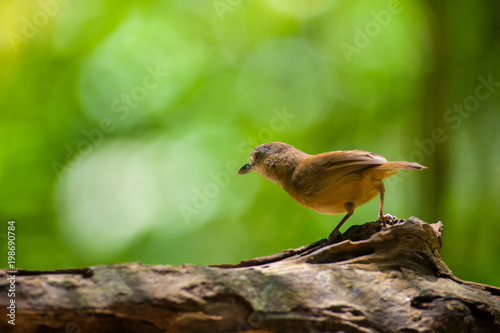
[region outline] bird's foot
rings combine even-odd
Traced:
[[[397,217],[390,214],[384,214],[386,215],[381,215],[378,220],[382,222],[387,224],[387,223],[391,225],[392,226],[398,219]]]
[[[332,231],[328,237],[328,243],[331,244],[337,243],[343,240],[343,237],[339,230],[335,229],[337,230]]]
[[[390,214],[386,214],[384,215],[379,215],[379,220],[390,221],[397,219],[397,217]]]

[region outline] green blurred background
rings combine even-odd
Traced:
[[[274,0],[234,1],[131,1],[3,0],[0,4],[0,185],[0,239],[3,253],[1,267],[7,264],[5,244],[8,220],[16,220],[17,268],[54,269],[118,262],[138,261],[150,264],[208,264],[234,262],[307,244],[327,236],[342,216],[322,216],[295,203],[282,189],[257,175],[236,177],[236,170],[247,162],[253,146],[270,141],[285,141],[310,154],[342,149],[362,149],[384,155],[387,159],[416,161],[430,168],[421,172],[403,172],[387,181],[386,212],[405,218],[414,215],[428,222],[444,222],[443,258],[459,278],[500,286],[500,109],[500,2],[482,0],[446,1],[296,1]],[[377,219],[378,199],[356,210],[342,231],[353,225]]]

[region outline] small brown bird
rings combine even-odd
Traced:
[[[339,236],[339,229],[352,214],[356,208],[368,202],[380,194],[380,206],[379,219],[384,219],[383,209],[385,189],[382,180],[395,174],[398,169],[420,170],[427,168],[417,163],[403,161],[389,162],[382,156],[370,152],[358,150],[334,151],[313,155],[307,154],[288,144],[277,142],[272,142],[255,147],[251,154],[249,162],[238,171],[239,175],[253,171],[279,185],[296,201],[306,207],[322,214],[334,215],[347,213],[328,238],[332,240]]]

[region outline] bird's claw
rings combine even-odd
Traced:
[[[379,216],[379,221],[390,224],[392,226],[397,221],[397,217],[390,214],[386,214],[382,216]]]
[[[384,221],[392,221],[396,219],[397,219],[397,217],[390,214],[386,214],[382,216],[379,216],[379,220]]]
[[[339,230],[334,230],[328,237],[328,243],[332,244],[337,243],[343,240],[343,237]]]

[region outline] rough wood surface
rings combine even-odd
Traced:
[[[413,217],[407,220],[395,220],[390,224],[378,221],[350,228],[344,235],[344,240],[332,245],[323,240],[310,245],[265,257],[248,260],[235,265],[193,266],[149,266],[138,263],[104,265],[81,269],[53,271],[19,271],[16,277],[16,326],[7,323],[8,287],[6,270],[0,270],[0,302],[1,310],[0,332],[285,332],[500,332],[500,288],[462,281],[454,277],[440,257],[442,223],[427,224]]]

